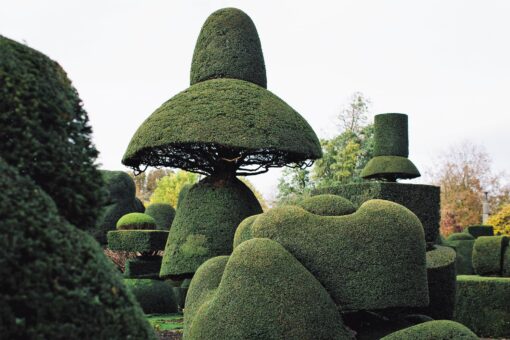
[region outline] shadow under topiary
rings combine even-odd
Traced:
[[[404,207],[392,202],[380,200],[372,200],[365,203],[353,214],[342,216],[321,216],[310,213],[297,206],[284,206],[270,210],[255,217],[251,217],[238,227],[234,240],[234,248],[251,238],[270,238],[280,243],[304,265],[323,285],[342,311],[370,309],[381,309],[393,307],[416,307],[427,306],[429,302],[425,262],[425,241],[421,224],[415,215]]]
[[[70,225],[58,215],[56,206],[46,193],[35,185],[30,179],[20,176],[15,170],[0,159],[0,214],[2,218],[0,225],[0,276],[0,332],[5,339],[33,339],[37,338],[58,339],[69,337],[89,339],[125,339],[130,338],[155,339],[153,332],[142,311],[131,294],[124,285],[120,275],[90,235]]]
[[[393,333],[380,339],[383,340],[408,340],[412,339],[417,340],[447,340],[451,339],[462,340],[475,340],[479,339],[469,328],[457,322],[445,320],[438,320],[436,321],[431,321],[416,325]]]
[[[93,229],[102,203],[102,179],[94,163],[98,154],[91,140],[91,129],[86,112],[76,90],[59,64],[34,49],[4,37],[0,35],[0,138],[1,144],[0,155],[6,162],[15,167],[23,174],[28,176],[53,199],[60,214],[77,227],[87,231]]]
[[[153,203],[148,206],[145,211],[145,214],[149,215],[154,218],[157,226],[157,229],[162,230],[168,231],[170,228],[172,223],[175,216],[175,210],[170,204],[160,203]]]
[[[243,243],[234,250],[231,256],[210,259],[199,268],[191,284],[186,302],[185,324],[184,335],[186,339],[353,339],[352,334],[343,327],[342,319],[329,295],[320,284],[288,251],[275,241],[256,238]]]

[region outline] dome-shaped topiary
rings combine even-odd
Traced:
[[[102,201],[102,180],[94,164],[98,153],[91,141],[91,129],[86,112],[76,91],[64,71],[58,64],[34,49],[4,37],[0,36],[0,138],[1,144],[0,155],[5,161],[33,179],[55,202],[60,214],[77,227],[86,230],[94,227]]]
[[[154,335],[140,308],[124,285],[120,275],[90,235],[70,225],[58,215],[57,208],[49,196],[29,179],[19,176],[17,172],[0,159],[0,214],[2,218],[0,225],[0,277],[0,333],[4,339],[61,339],[70,337],[88,339],[155,339]]]
[[[156,228],[160,230],[164,230],[168,231],[170,228],[172,223],[175,216],[175,210],[170,204],[160,203],[153,203],[148,206],[145,211],[145,215],[146,214],[153,217],[156,223]]]
[[[312,214],[297,206],[282,206],[246,220],[237,229],[234,241],[234,247],[241,245],[243,241],[253,238],[270,238],[280,243],[292,254],[319,280],[342,310],[355,310],[380,309],[394,307],[420,307],[429,305],[425,253],[426,249],[423,228],[417,217],[407,208],[392,202],[381,200],[371,200],[366,202],[353,214],[341,216],[323,216]]]
[[[353,213],[357,210],[352,203],[348,200],[340,196],[336,195],[325,194],[323,195],[319,195],[306,198],[295,204],[314,214],[326,216],[340,216],[349,214]]]
[[[291,255],[288,251],[275,241],[257,238],[245,242],[235,249],[231,256],[210,259],[200,267],[191,283],[186,301],[185,325],[184,334],[186,339],[314,339],[352,339],[350,332],[344,327],[341,316],[327,292],[308,270]]]
[[[382,338],[381,340],[410,340],[408,339],[425,340],[431,339],[438,340],[447,340],[451,339],[462,340],[475,340],[480,339],[469,328],[457,322],[445,320],[439,320],[435,321],[430,321],[400,330]]]
[[[156,222],[153,217],[144,213],[128,213],[119,219],[116,224],[116,228],[119,230],[133,230],[131,229],[140,230],[156,230]]]
[[[208,177],[193,186],[185,196],[177,211],[166,245],[160,275],[164,277],[191,276],[204,261],[212,257],[231,254],[232,250],[232,244],[236,228],[242,220],[249,216],[263,212],[260,205],[254,195],[244,183],[237,179],[219,182]]]
[[[192,61],[190,83],[191,85],[206,80],[220,78],[230,78],[248,81],[265,88],[267,83],[265,66],[260,42],[256,28],[251,18],[239,9],[231,8],[225,8],[217,11],[210,15],[204,24],[198,37]]]

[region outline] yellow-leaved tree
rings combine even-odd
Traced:
[[[182,170],[178,170],[177,172],[169,174],[159,179],[156,183],[156,187],[150,198],[150,204],[159,203],[164,203],[172,205],[175,209],[177,206],[179,193],[184,186],[188,184],[192,184],[196,183],[199,179],[199,175],[194,173],[189,172]]]
[[[509,235],[510,237],[510,204],[506,204],[496,213],[490,216],[486,224],[494,226],[494,234]]]

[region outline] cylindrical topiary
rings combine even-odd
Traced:
[[[374,119],[374,157],[370,160],[362,171],[361,176],[366,179],[382,179],[393,182],[400,178],[403,179],[419,178],[420,174],[416,167],[408,158],[408,119],[407,115],[398,113],[388,113],[376,115]]]
[[[0,35],[0,155],[5,161],[33,179],[54,201],[61,215],[78,228],[88,230],[94,227],[102,202],[102,179],[94,164],[98,153],[91,142],[91,129],[86,112],[76,90],[59,64],[34,49],[4,37]]]
[[[175,216],[175,210],[170,204],[160,203],[153,203],[148,206],[145,211],[145,214],[149,215],[155,219],[156,223],[156,228],[160,230],[164,230],[168,231],[170,228],[172,223]]]
[[[286,103],[266,89],[266,74],[259,38],[254,24],[244,12],[233,8],[227,8],[215,12],[209,17],[202,28],[194,53],[189,88],[170,99],[152,114],[138,129],[132,138],[123,158],[123,163],[137,171],[148,166],[163,166],[179,168],[208,176],[203,182],[194,185],[184,200],[188,207],[180,203],[171,229],[161,274],[165,276],[191,275],[208,257],[230,253],[235,228],[248,215],[262,212],[260,205],[235,177],[241,175],[254,175],[266,172],[272,167],[280,167],[290,164],[305,166],[322,155],[319,140],[306,120]],[[211,199],[220,192],[222,198],[217,201]],[[197,196],[198,192],[209,201]],[[205,225],[212,230],[205,230]]]
[[[57,208],[49,196],[29,179],[21,176],[15,170],[0,159],[0,214],[2,218],[0,225],[0,302],[0,334],[3,339],[61,339],[69,337],[87,339],[155,339],[154,335],[140,308],[124,285],[120,275],[91,236],[71,225],[58,215]]]
[[[117,221],[116,226],[117,230],[156,230],[156,222],[153,217],[147,214],[143,213],[138,213],[130,213],[123,216]]]

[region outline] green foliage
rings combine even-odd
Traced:
[[[506,204],[495,214],[491,215],[487,221],[487,223],[493,226],[496,234],[502,235],[506,235],[510,236],[510,204]]]
[[[106,193],[105,204],[102,208],[95,228],[92,233],[98,242],[102,244],[106,244],[107,232],[116,229],[116,224],[119,219],[126,214],[133,212],[144,212],[145,209],[143,205],[135,196],[135,186],[133,180],[125,172],[119,171],[115,171],[101,170],[100,172],[104,181],[106,189]]]
[[[166,102],[149,117],[139,128],[133,137],[123,158],[123,164],[135,168],[142,165],[178,167],[182,169],[211,174],[222,171],[226,161],[211,155],[215,152],[225,158],[238,160],[227,164],[238,168],[247,162],[251,164],[263,164],[269,166],[281,166],[291,163],[301,163],[306,160],[319,158],[322,154],[317,136],[305,119],[278,97],[261,87],[246,81],[234,79],[215,79],[195,84]]]
[[[453,321],[443,320],[439,320],[435,321],[430,321],[413,326],[393,333],[381,339],[382,340],[407,340],[411,339],[420,340],[448,340],[452,339],[459,340],[475,340],[480,339],[471,330],[462,324]]]
[[[375,115],[374,120],[375,131],[374,146],[374,156],[398,156],[406,158],[408,157],[408,117],[406,114],[394,113],[386,113]]]
[[[504,236],[481,236],[476,239],[474,245],[472,255],[473,266],[476,274],[481,275],[501,275],[502,271],[502,258],[505,249],[508,245],[508,238]]]
[[[352,335],[343,326],[342,319],[329,295],[311,273],[277,242],[267,239],[252,239],[238,246],[229,258],[211,259],[199,268],[190,286],[186,310],[184,335],[186,339],[351,339]]]
[[[153,217],[147,214],[143,213],[139,213],[135,212],[136,213],[129,213],[123,216],[117,221],[116,226],[117,230],[156,230],[156,222]]]
[[[193,274],[200,265],[209,258],[221,255],[227,255],[231,253],[234,234],[237,227],[244,218],[263,212],[256,198],[246,185],[236,178],[230,179],[220,179],[213,177],[207,177],[193,186],[185,196],[177,211],[167,242],[160,275],[164,277]]]
[[[306,168],[302,168],[298,167],[294,168],[287,167],[283,169],[281,176],[278,181],[278,192],[277,196],[278,204],[291,204],[295,201],[300,199],[300,198],[308,196],[313,184],[310,175],[310,170]]]
[[[155,279],[159,279],[159,273],[161,266],[161,256],[137,256],[137,257],[126,260],[125,266],[124,277],[127,278],[140,278]]]
[[[136,197],[140,199],[144,204],[148,204],[151,196],[156,188],[157,181],[163,177],[175,172],[169,169],[153,168],[145,171],[136,175],[132,172],[128,172],[128,174],[132,179],[136,186]]]
[[[175,313],[171,314],[165,314],[151,315],[147,316],[147,319],[152,326],[155,330],[160,331],[179,330],[183,328],[183,315],[179,313]]]
[[[506,338],[510,337],[510,305],[507,300],[510,295],[510,278],[473,276],[469,275],[461,275],[457,277],[457,284],[455,314],[454,320],[463,324],[471,329],[480,337],[501,338]]]
[[[0,155],[6,162],[34,180],[56,203],[59,213],[80,229],[87,230],[94,227],[102,201],[102,180],[94,163],[98,153],[91,141],[91,129],[86,112],[76,91],[64,71],[58,64],[39,52],[0,35],[0,139],[2,144]]]
[[[365,203],[353,214],[341,216],[323,216],[312,214],[297,206],[284,206],[273,209],[250,219],[249,223],[242,223],[237,229],[234,241],[234,248],[249,238],[270,238],[280,243],[292,254],[319,280],[342,310],[379,309],[392,307],[419,306],[428,306],[428,293],[425,262],[425,240],[421,223],[411,211],[395,203],[381,200],[372,200]]]
[[[370,181],[365,183],[341,185],[316,189],[312,191],[312,195],[323,194],[332,194],[342,196],[349,200],[357,207],[366,201],[372,199],[382,199],[392,201],[402,205],[411,210],[420,220],[425,231],[425,237],[427,242],[435,242],[439,234],[440,196],[439,188],[434,186],[425,185],[394,183]]]
[[[198,182],[199,176],[193,173],[180,170],[176,172],[163,177],[157,181],[156,186],[152,195],[150,198],[150,204],[163,203],[168,204],[174,207],[178,206],[179,194],[185,186],[194,184]]]
[[[190,83],[193,84],[215,78],[230,78],[248,81],[265,88],[267,83],[265,65],[261,45],[256,28],[250,17],[240,10],[233,8],[223,8],[210,15],[203,26],[197,41],[192,61]]]
[[[456,252],[452,249],[448,247],[435,245],[434,248],[426,253],[427,268],[427,276],[429,292],[429,298],[430,302],[428,307],[420,310],[420,314],[424,314],[429,316],[436,320],[452,319],[454,314],[455,302],[456,274],[455,264],[456,258]]]
[[[494,236],[494,230],[492,226],[490,225],[477,225],[475,226],[468,226],[464,231],[470,234],[475,238],[477,238],[480,236]]]
[[[160,230],[169,230],[171,226],[173,220],[175,216],[175,210],[170,204],[160,203],[153,203],[146,208],[145,214],[149,215],[149,216],[153,217],[156,223],[156,228]]]
[[[109,231],[107,235],[108,241],[108,248],[114,251],[146,252],[152,252],[165,249],[165,245],[169,232],[160,230],[118,230],[114,231]]]
[[[179,202],[182,202],[189,191],[193,185],[191,184],[185,184],[179,192],[178,197],[176,209],[177,208],[178,210],[179,206]]]
[[[385,179],[393,182],[397,179],[409,179],[419,177],[420,173],[414,164],[407,158],[399,156],[376,156],[368,162],[361,173],[361,177],[368,179]]]
[[[324,216],[339,216],[353,213],[357,210],[352,203],[348,200],[340,196],[334,195],[319,195],[303,199],[299,202],[296,205],[301,207],[311,213]]]
[[[170,284],[163,281],[150,279],[124,279],[124,283],[132,293],[146,314],[161,313],[173,313],[177,312],[177,306],[173,292],[172,286]]]
[[[2,218],[0,225],[0,296],[0,333],[4,339],[61,339],[71,337],[87,339],[125,339],[129,338],[154,339],[154,335],[141,310],[123,283],[120,275],[90,235],[72,226],[59,216],[56,206],[49,196],[26,177],[22,177],[2,160],[0,160],[0,214]]]
[[[472,261],[472,253],[475,240],[470,234],[466,233],[454,233],[449,236],[445,241],[444,245],[448,246],[452,248],[456,251],[456,271],[457,275],[470,275],[474,274],[474,271]]]

